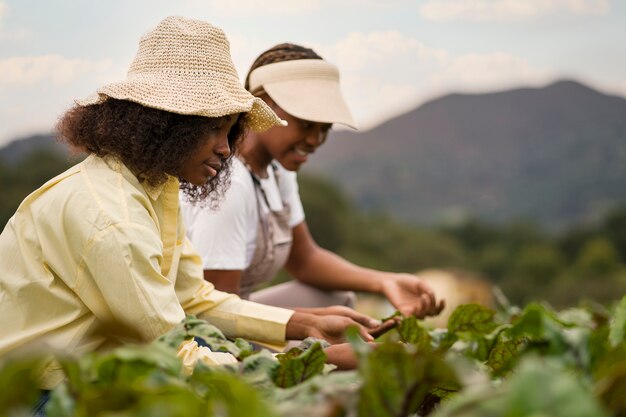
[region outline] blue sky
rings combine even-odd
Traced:
[[[50,130],[57,118],[74,100],[88,95],[101,85],[123,78],[136,50],[139,37],[166,16],[174,14],[206,20],[224,29],[230,40],[233,59],[242,78],[257,54],[277,43],[288,41],[309,46],[340,68],[344,92],[357,121],[365,129],[412,108],[427,100],[449,92],[485,92],[520,86],[541,86],[561,78],[576,79],[607,93],[626,96],[626,1],[608,0],[243,0],[124,0],[92,1],[68,0],[0,0],[0,146],[17,137]]]

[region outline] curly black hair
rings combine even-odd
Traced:
[[[167,180],[167,175],[179,177],[182,167],[199,148],[207,131],[223,122],[221,118],[213,118],[191,115],[183,115],[152,108],[128,101],[109,98],[102,103],[85,106],[77,105],[68,110],[60,119],[56,127],[59,140],[68,144],[74,149],[101,156],[111,155],[120,159],[137,177],[140,181],[155,186],[162,184]],[[238,144],[245,134],[246,126],[246,114],[241,114],[228,134],[231,155],[223,161],[223,168],[218,175],[201,186],[196,186],[181,178],[181,189],[191,202],[208,201],[215,207],[230,184],[230,162]]]

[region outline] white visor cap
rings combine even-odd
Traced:
[[[249,80],[249,88],[252,93],[264,90],[274,102],[289,114],[300,119],[323,123],[339,123],[347,126],[356,129],[356,124],[348,108],[340,89],[339,78],[339,72],[336,66],[320,59],[300,59],[269,64],[257,68],[251,72]]]

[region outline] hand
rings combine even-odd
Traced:
[[[335,315],[325,315],[323,316],[315,316],[317,319],[317,325],[312,329],[312,333],[310,336],[323,339],[332,344],[342,343],[346,342],[345,333],[348,327],[357,327],[360,335],[364,340],[369,342],[375,339],[369,334],[368,329],[348,317]]]
[[[366,315],[360,313],[351,308],[344,306],[337,305],[333,306],[316,308],[295,308],[296,311],[318,315],[322,316],[329,315],[334,315],[347,317],[364,326],[371,329],[381,325],[380,321],[374,319]]]
[[[400,317],[394,317],[394,318],[387,320],[379,325],[373,328],[368,329],[369,334],[374,338],[378,338],[397,326],[400,322]]]
[[[431,288],[419,278],[410,274],[390,274],[388,279],[384,280],[382,286],[382,292],[393,305],[405,316],[415,315],[419,318],[423,318],[427,316],[433,316],[439,314],[445,306],[445,302],[442,300],[437,301]]]
[[[349,343],[343,343],[339,344],[333,345],[325,349],[324,350],[327,356],[326,362],[331,364],[336,365],[338,370],[349,370],[357,368],[358,364],[358,360],[356,355]]]
[[[308,337],[313,337],[323,339],[332,344],[342,343],[346,341],[345,334],[347,328],[353,326],[357,328],[362,338],[366,341],[373,341],[373,337],[368,333],[368,329],[350,318],[344,316],[334,315],[317,315],[296,311],[291,317],[286,326],[286,339],[293,340],[302,340]]]

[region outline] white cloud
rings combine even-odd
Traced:
[[[7,8],[6,3],[2,2],[0,2],[0,31],[2,28],[2,21],[6,13]]]
[[[203,9],[209,8],[212,11],[222,16],[305,16],[313,12],[324,10],[332,10],[331,13],[336,13],[338,8],[346,9],[354,12],[366,9],[374,10],[387,9],[393,9],[405,5],[412,5],[415,0],[388,0],[384,1],[376,0],[292,0],[288,1],[282,0],[266,0],[262,1],[252,0],[185,0],[186,4],[196,8]]]
[[[44,82],[59,85],[72,83],[79,77],[90,76],[96,79],[101,79],[112,70],[112,64],[110,60],[91,61],[83,59],[70,59],[54,54],[26,57],[14,57],[0,60],[0,91],[4,88],[9,88],[29,87]]]
[[[539,85],[552,79],[550,72],[534,67],[521,57],[503,52],[456,54],[426,45],[418,39],[406,36],[396,30],[386,32],[352,33],[332,45],[313,46],[320,54],[340,68],[343,88],[348,102],[361,127],[368,128],[390,117],[413,108],[418,104],[434,97],[454,91],[461,92],[482,92],[520,86]]]
[[[0,59],[0,132],[0,147],[8,140],[35,132],[45,132],[50,130],[61,113],[72,105],[74,99],[88,96],[98,87],[106,83],[123,78],[126,68],[107,59],[92,61],[84,59],[72,59],[57,55],[49,55]]]
[[[501,20],[506,21],[533,18],[560,13],[568,13],[580,15],[595,15],[607,13],[610,6],[610,0],[427,0],[420,8],[420,13],[424,18],[437,21],[456,20],[486,21],[493,20]]]
[[[517,84],[533,85],[544,82],[550,77],[546,72],[533,67],[525,60],[517,56],[501,52],[496,52],[485,54],[472,53],[455,57],[440,71],[432,76],[433,81],[437,80],[440,84],[452,87],[457,86],[467,91],[479,91],[487,89],[507,88]]]
[[[333,46],[329,52],[337,60],[337,64],[348,70],[359,70],[369,68],[384,68],[404,66],[408,63],[428,63],[439,62],[446,59],[447,51],[428,47],[416,39],[407,37],[396,31],[390,31],[384,32],[376,31],[368,33],[357,32],[349,34]]]
[[[292,0],[288,1],[280,0],[266,0],[262,1],[252,0],[239,0],[235,1],[229,0],[188,0],[188,4],[197,7],[204,8],[208,6],[213,12],[223,16],[247,16],[284,15],[289,16],[306,14],[321,8],[323,4],[330,0]]]

